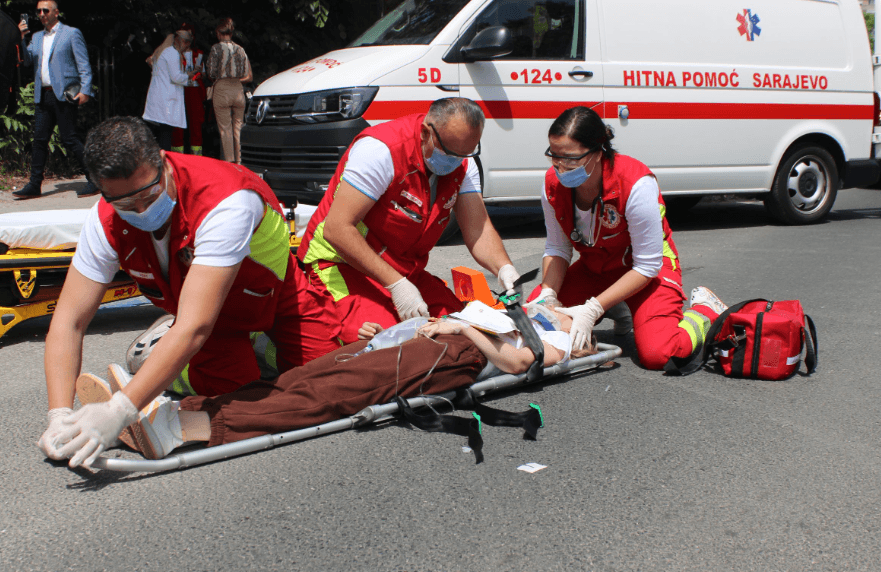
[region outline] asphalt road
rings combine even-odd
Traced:
[[[819,372],[779,382],[735,380],[707,370],[682,379],[640,369],[633,359],[632,337],[615,340],[607,323],[598,327],[601,341],[620,344],[625,352],[615,368],[495,397],[491,404],[518,411],[534,400],[542,406],[546,422],[537,442],[524,441],[515,429],[486,428],[485,462],[479,466],[462,448],[463,437],[424,433],[399,423],[333,435],[186,470],[159,474],[76,471],[45,460],[35,444],[46,423],[42,357],[47,318],[22,324],[0,340],[0,428],[0,495],[0,569],[5,570],[628,570],[874,570],[881,560],[878,436],[881,405],[876,349],[881,341],[879,243],[880,194],[870,191],[842,191],[832,214],[822,225],[783,228],[772,221],[757,202],[702,203],[672,226],[683,264],[686,289],[705,284],[730,303],[751,297],[798,298],[817,323],[821,348]],[[160,313],[151,307],[102,310],[89,329],[82,369],[102,375],[108,362],[122,361],[129,342]],[[537,267],[543,248],[543,226],[537,216],[495,217],[518,270]],[[473,265],[460,239],[433,252],[430,269],[448,279],[451,266]],[[529,461],[548,466],[532,475],[516,469]],[[135,453],[119,450],[112,454],[135,459]]]

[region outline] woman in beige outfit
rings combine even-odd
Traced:
[[[231,40],[235,28],[233,20],[227,17],[216,27],[216,34],[219,42],[212,47],[207,63],[207,73],[215,81],[212,99],[223,148],[224,160],[241,164],[240,137],[246,103],[241,84],[252,81],[252,73],[250,63],[243,48]]]

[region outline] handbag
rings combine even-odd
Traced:
[[[799,300],[771,301],[764,299],[752,299],[733,305],[715,320],[709,330],[704,347],[681,366],[672,358],[665,368],[668,373],[686,375],[698,370],[713,356],[726,376],[777,381],[791,377],[798,370],[804,351],[804,360],[808,375],[815,371],[818,363],[818,344],[816,328],[811,317],[805,314]]]

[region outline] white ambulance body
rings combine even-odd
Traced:
[[[273,77],[259,86],[250,104],[242,134],[243,163],[264,177],[283,200],[293,195],[303,202],[318,202],[350,140],[366,126],[427,110],[431,100],[452,96],[468,97],[482,106],[487,119],[482,141],[483,192],[487,204],[538,200],[548,163],[544,155],[549,125],[563,110],[578,105],[593,107],[614,130],[617,150],[645,162],[657,175],[664,197],[762,193],[772,213],[788,223],[814,222],[829,213],[838,188],[875,184],[881,171],[873,157],[872,136],[879,113],[868,36],[857,0],[758,0],[748,3],[730,0],[407,0],[348,47],[309,61]]]

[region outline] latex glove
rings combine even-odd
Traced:
[[[514,283],[521,277],[512,264],[507,264],[500,268],[497,276],[499,290],[504,291],[507,296],[515,294],[522,294],[522,286],[518,286],[515,288]]]
[[[43,451],[46,456],[52,459],[59,460],[64,458],[58,454],[59,445],[63,444],[58,441],[58,437],[64,428],[62,423],[62,419],[72,414],[73,410],[68,407],[50,409],[48,413],[49,425],[47,429],[42,435],[37,443],[38,447]]]
[[[402,277],[402,279],[386,287],[391,294],[393,303],[401,320],[406,320],[417,316],[429,317],[428,308],[419,291],[408,279]]]
[[[126,395],[118,390],[108,402],[85,405],[70,416],[64,418],[62,422],[65,427],[59,438],[68,441],[58,452],[62,458],[71,458],[69,466],[73,468],[82,465],[89,466],[104,450],[113,446],[122,430],[138,419],[138,411]]]
[[[561,306],[561,304],[557,297],[557,292],[548,287],[543,287],[538,296],[531,302],[528,304],[540,304],[549,308],[555,308]]]
[[[570,335],[573,340],[572,349],[577,350],[584,349],[590,346],[593,328],[596,323],[605,312],[602,306],[594,296],[584,304],[567,308],[563,307],[556,308],[557,312],[570,316],[574,320],[570,331]]]

